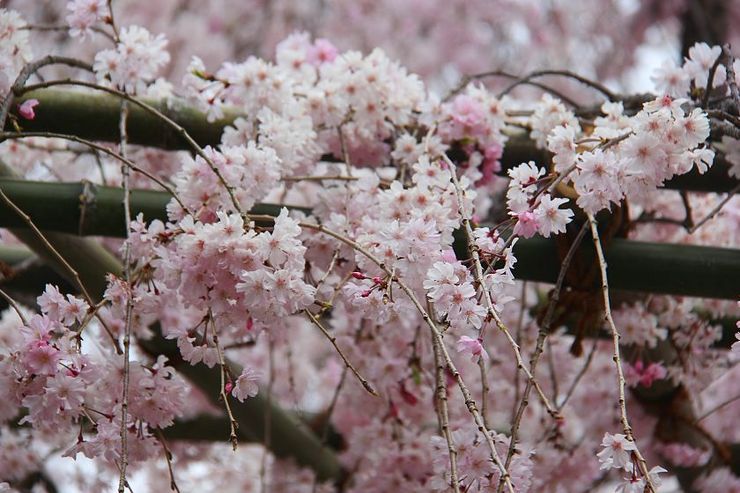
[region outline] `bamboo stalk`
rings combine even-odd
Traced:
[[[712,298],[735,299],[738,293],[737,280],[740,276],[740,250],[714,247],[641,242],[614,238],[606,247],[606,258],[611,268],[610,285],[615,289]],[[27,213],[42,230],[85,235],[123,236],[122,189],[77,183],[30,182],[0,178],[0,188]],[[518,260],[514,270],[515,277],[523,280],[554,283],[558,277],[560,261],[554,240],[539,238],[518,240],[514,252]],[[131,202],[132,216],[143,212],[145,220],[166,219],[165,205],[172,196],[164,192],[132,190]],[[22,228],[25,224],[0,203],[0,227]],[[273,204],[258,204],[248,213],[257,217],[261,215],[277,216],[281,206]],[[593,247],[583,244],[579,254],[593,256]]]
[[[56,132],[74,135],[91,140],[119,142],[119,124],[120,100],[116,97],[99,93],[56,89],[41,89],[28,92],[18,99],[19,104],[28,99],[37,99],[39,103],[34,120],[21,120],[25,131],[39,131]],[[167,101],[143,100],[154,107],[184,128],[192,138],[202,146],[209,145],[214,146],[219,144],[224,128],[235,120],[235,113],[214,122],[208,122],[204,114],[180,101],[173,101],[169,107]],[[172,150],[189,149],[185,140],[172,128],[138,106],[131,105],[128,121],[130,143],[140,145]],[[13,131],[12,127],[6,125],[6,131]]]
[[[117,142],[119,138],[118,125],[120,102],[116,97],[99,93],[45,88],[28,92],[17,99],[19,104],[28,99],[37,99],[39,103],[34,120],[21,120],[24,132],[53,132],[69,134],[91,140]],[[169,102],[150,100],[142,100],[153,106],[182,127],[201,147],[219,145],[224,128],[231,125],[239,115],[236,111],[227,111],[225,117],[209,123],[203,113],[179,100]],[[187,142],[172,128],[141,108],[131,104],[129,119],[129,143],[172,150],[190,150]],[[693,170],[666,183],[666,188],[705,192],[728,192],[738,185],[740,181],[727,176],[729,165],[721,156],[717,156],[714,166],[702,175]],[[513,137],[507,142],[501,159],[502,169],[499,174],[506,175],[507,170],[524,162],[533,161],[544,167],[549,161],[546,151],[537,148],[532,140],[524,133]],[[4,130],[14,131],[9,122]],[[333,160],[333,156],[323,156],[328,160]]]
[[[49,245],[63,256],[67,263],[73,267],[79,276],[81,282],[94,299],[102,296],[106,288],[105,274],[110,273],[120,275],[121,269],[120,262],[109,252],[98,243],[89,239],[71,235],[51,229],[53,231],[45,231],[44,235]],[[23,221],[6,203],[0,209],[0,222],[9,221],[10,231],[37,254],[48,265],[58,274],[73,283],[75,279],[69,279],[69,270],[57,257],[27,226]],[[8,177],[17,178],[17,173],[0,160],[0,175],[1,179]],[[31,220],[35,222],[36,217],[31,215]],[[20,208],[25,212],[24,208],[27,204]],[[41,225],[42,230],[46,229]]]
[[[0,177],[0,187],[42,230],[62,232],[83,236],[102,236],[121,237],[125,236],[123,198],[123,188],[101,186],[86,182],[36,182],[10,178]],[[141,212],[147,222],[154,220],[167,221],[166,206],[172,197],[169,193],[149,190],[131,190],[131,213],[134,218]],[[4,204],[0,204],[0,222],[3,227],[24,227],[23,221],[12,214]],[[249,214],[277,216],[282,206],[273,204],[257,204]],[[292,207],[290,208],[308,211],[304,208]]]

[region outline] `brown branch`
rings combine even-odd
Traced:
[[[587,213],[588,221],[597,255],[601,276],[601,286],[604,308],[604,315],[612,335],[613,351],[613,359],[616,369],[619,398],[618,398],[620,418],[624,434],[629,441],[633,442],[635,448],[632,452],[637,461],[637,465],[645,481],[647,492],[657,492],[650,476],[646,461],[638,449],[627,414],[625,391],[625,381],[620,354],[620,347],[619,343],[620,335],[612,317],[607,273],[607,267],[600,239],[596,220],[591,213]]]
[[[92,72],[92,66],[80,60],[72,58],[59,56],[48,55],[34,62],[29,63],[23,67],[14,82],[9,93],[8,93],[0,106],[0,129],[5,128],[6,121],[11,107],[16,97],[21,95],[23,91],[23,87],[29,78],[42,67],[55,64],[62,64],[83,69]]]

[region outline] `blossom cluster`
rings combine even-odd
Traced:
[[[93,67],[98,80],[104,84],[109,81],[115,87],[131,93],[141,93],[147,85],[153,81],[162,67],[170,61],[170,55],[165,49],[167,41],[162,34],[152,36],[145,28],[138,26],[131,26],[122,29],[118,38],[116,48],[103,50],[97,53]]]
[[[106,0],[75,0],[67,4],[68,13],[66,20],[70,28],[70,35],[73,37],[80,37],[84,38],[91,34],[93,28],[105,21],[110,19],[110,12]]]
[[[90,458],[101,458],[113,464],[120,459],[118,443],[121,426],[121,360],[110,358],[107,350],[100,353],[85,351],[83,341],[95,327],[90,326],[93,311],[86,302],[71,295],[64,296],[53,286],[47,285],[45,292],[37,299],[41,314],[22,311],[25,321],[12,311],[4,313],[3,328],[12,328],[14,334],[0,353],[0,386],[5,397],[0,408],[0,417],[5,421],[15,417],[21,409],[24,415],[18,422],[64,442],[77,436],[73,443],[67,443],[65,454],[73,457],[79,452]],[[131,362],[129,385],[130,391],[128,420],[131,461],[140,461],[157,452],[154,430],[171,425],[176,417],[181,415],[188,395],[188,385],[166,364],[167,359],[160,354],[155,361]],[[77,435],[73,430],[86,420],[92,426]]]

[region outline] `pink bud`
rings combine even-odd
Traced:
[[[231,392],[233,388],[233,383],[230,381],[228,381],[225,385],[225,391],[227,394]]]
[[[361,297],[365,298],[369,296],[370,296],[371,292],[370,290],[367,290],[361,293]]]
[[[38,99],[29,99],[20,104],[18,112],[24,118],[28,120],[32,120],[35,118],[35,114],[34,109],[39,103]]]
[[[403,383],[401,383],[400,388],[400,392],[401,396],[406,403],[411,406],[415,406],[419,400],[415,395],[408,391]]]
[[[391,399],[389,402],[389,409],[387,417],[396,418],[399,416],[399,411],[397,406]]]
[[[382,284],[382,279],[378,276],[376,276],[372,278],[373,283],[376,284]]]
[[[358,271],[354,271],[353,273],[352,271],[352,277],[359,280],[363,280],[366,279],[366,276],[362,273]]]

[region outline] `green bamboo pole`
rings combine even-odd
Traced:
[[[73,267],[79,276],[80,280],[90,294],[95,298],[101,298],[106,288],[105,274],[109,272],[119,276],[121,272],[120,262],[98,242],[63,232],[52,230],[45,232],[44,237],[47,243],[40,240],[34,232],[30,230],[22,218],[7,206],[4,201],[0,201],[0,222],[8,221],[8,227],[13,234],[30,248],[48,265],[61,276],[67,279],[74,284],[75,280],[70,278],[70,273],[68,269],[49,248],[50,246],[64,257],[68,264]],[[10,167],[0,160],[0,179],[17,180],[18,174]]]
[[[36,182],[10,178],[0,177],[0,187],[34,222],[41,230],[63,232],[83,236],[104,236],[121,237],[125,236],[123,200],[123,188],[101,186],[86,182]],[[131,190],[131,213],[134,218],[141,213],[146,221],[159,220],[167,222],[166,206],[172,197],[169,193],[150,190]],[[3,227],[25,227],[25,223],[18,215],[13,213],[4,203],[0,203],[0,221]],[[273,204],[257,204],[250,212],[256,215],[278,216],[281,206]],[[305,208],[291,207],[291,208],[307,211]]]
[[[90,140],[113,142],[119,142],[120,100],[114,96],[97,92],[49,88],[29,92],[18,98],[19,104],[28,99],[35,99],[39,101],[34,120],[19,119],[24,130],[52,132],[75,135]],[[163,101],[143,99],[148,103],[183,127],[193,139],[203,147],[207,145],[215,146],[219,144],[223,129],[234,121],[235,117],[233,113],[223,119],[210,123],[203,113],[179,101],[172,101],[170,105]],[[176,131],[138,106],[131,104],[129,108],[127,129],[129,143],[172,150],[189,149],[188,145]],[[5,130],[15,130],[9,122]]]
[[[609,285],[614,289],[711,298],[736,299],[740,291],[740,249],[644,242],[621,239],[614,239],[605,247],[609,276]],[[534,281],[555,283],[560,267],[560,258],[554,241],[541,238],[518,240],[514,250],[517,261],[513,271],[516,278]],[[589,245],[583,244],[580,253],[593,258],[593,250]]]
[[[36,117],[32,120],[18,119],[25,132],[53,132],[76,136],[90,140],[118,142],[120,101],[113,95],[85,91],[45,88],[29,92],[18,98],[19,104],[28,99],[37,99],[40,103],[36,110]],[[169,102],[150,100],[144,100],[183,127],[192,138],[202,147],[219,145],[224,128],[232,124],[239,113],[230,110],[222,119],[209,123],[204,114],[179,100]],[[128,123],[129,143],[172,150],[191,150],[183,138],[175,131],[138,106],[130,105]],[[719,156],[714,166],[701,176],[695,170],[667,182],[666,188],[706,192],[726,192],[733,189],[740,181],[727,176],[728,163]],[[524,133],[509,140],[501,160],[503,174],[512,167],[531,160],[542,165],[550,161],[545,152],[537,148],[532,140]],[[14,131],[13,126],[8,121],[5,131]]]
[[[610,285],[615,289],[660,293],[665,294],[733,299],[740,293],[740,250],[714,247],[643,242],[615,239],[608,245],[606,254],[609,265]],[[86,235],[123,236],[122,189],[90,185],[82,183],[32,182],[0,178],[0,188],[34,220],[35,224],[43,230]],[[557,279],[560,261],[554,239],[533,238],[518,240],[514,253],[518,260],[514,272],[517,278],[525,280],[552,283]],[[165,206],[171,196],[164,192],[133,190],[131,198],[132,215],[143,213],[146,220],[166,219]],[[0,227],[24,227],[23,223],[0,203]],[[251,210],[253,214],[277,215],[281,206],[270,204],[260,204]],[[588,245],[584,244],[584,255],[588,255]]]

